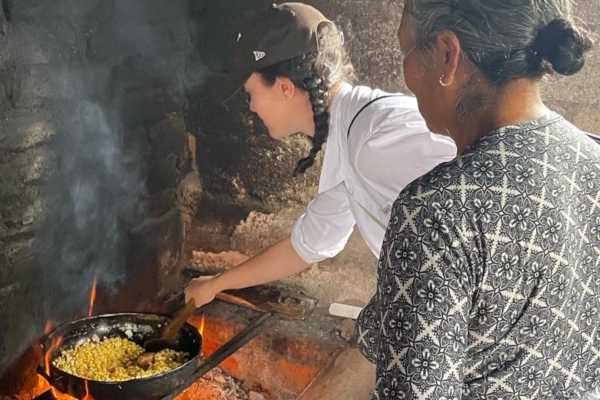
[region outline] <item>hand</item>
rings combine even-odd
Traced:
[[[193,299],[195,303],[196,307],[200,307],[211,302],[215,297],[217,293],[214,288],[214,276],[209,276],[205,277],[202,277],[191,280],[189,284],[185,290],[185,299],[186,303]]]

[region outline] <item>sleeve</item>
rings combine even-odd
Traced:
[[[380,322],[376,369],[377,379],[373,399],[439,400],[448,398],[461,400],[466,357],[469,315],[471,307],[471,277],[465,266],[468,242],[453,225],[454,218],[447,209],[442,215],[439,208],[426,206],[421,200],[401,200],[406,197],[402,195],[396,204],[384,243],[380,260],[377,299],[381,317]]]
[[[450,138],[430,133],[419,115],[411,116],[415,111],[402,116],[402,120],[389,121],[378,128],[365,142],[360,144],[356,156],[356,168],[369,184],[389,198],[395,199],[405,186],[430,171],[436,166],[441,163],[450,161],[456,157],[456,148],[454,143]]]
[[[291,236],[292,245],[299,256],[308,263],[315,263],[335,256],[343,250],[353,230],[355,220],[350,208],[349,198],[342,183],[334,187],[318,194],[316,198],[309,204],[305,213],[293,225]]]

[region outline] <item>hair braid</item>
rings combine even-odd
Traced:
[[[327,139],[329,131],[330,105],[331,101],[330,90],[341,83],[351,81],[353,77],[353,68],[343,47],[337,46],[328,48],[324,45],[324,51],[309,53],[281,62],[258,71],[266,84],[273,85],[278,77],[288,77],[298,89],[308,93],[314,117],[315,131],[312,140],[312,147],[308,156],[300,160],[293,172],[294,177],[303,173],[314,164],[315,160]],[[331,24],[322,24],[319,28],[320,37],[326,38],[338,34],[337,28]]]
[[[329,116],[330,118],[328,95],[328,87],[321,78],[314,77],[306,84],[310,99],[314,116],[315,132],[312,141],[313,146],[308,156],[299,161],[293,173],[294,177],[303,173],[314,164],[317,155],[326,141],[329,133]]]

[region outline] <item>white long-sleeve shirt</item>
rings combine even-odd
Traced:
[[[366,107],[355,120],[348,138],[348,128],[360,109],[372,100],[389,94],[382,91],[360,86],[344,85],[332,102],[330,128],[319,185],[318,194],[292,228],[291,241],[296,252],[306,263],[312,263],[336,256],[345,246],[356,224],[372,252],[378,257],[390,217],[391,207],[401,190],[408,184],[442,162],[450,161],[456,157],[456,147],[450,138],[434,134],[428,131],[425,123],[418,111],[416,99],[410,96],[400,95],[379,100]]]

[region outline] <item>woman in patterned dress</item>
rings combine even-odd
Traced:
[[[540,97],[539,82],[547,74],[572,75],[582,70],[591,42],[575,25],[567,0],[407,0],[399,32],[406,84],[416,96],[420,110],[431,132],[447,134],[458,144],[458,159],[440,165],[405,188],[396,200],[383,244],[378,271],[378,292],[359,317],[357,336],[362,353],[377,365],[377,379],[373,399],[561,399],[596,398],[600,381],[600,147],[584,133],[545,106]]]

